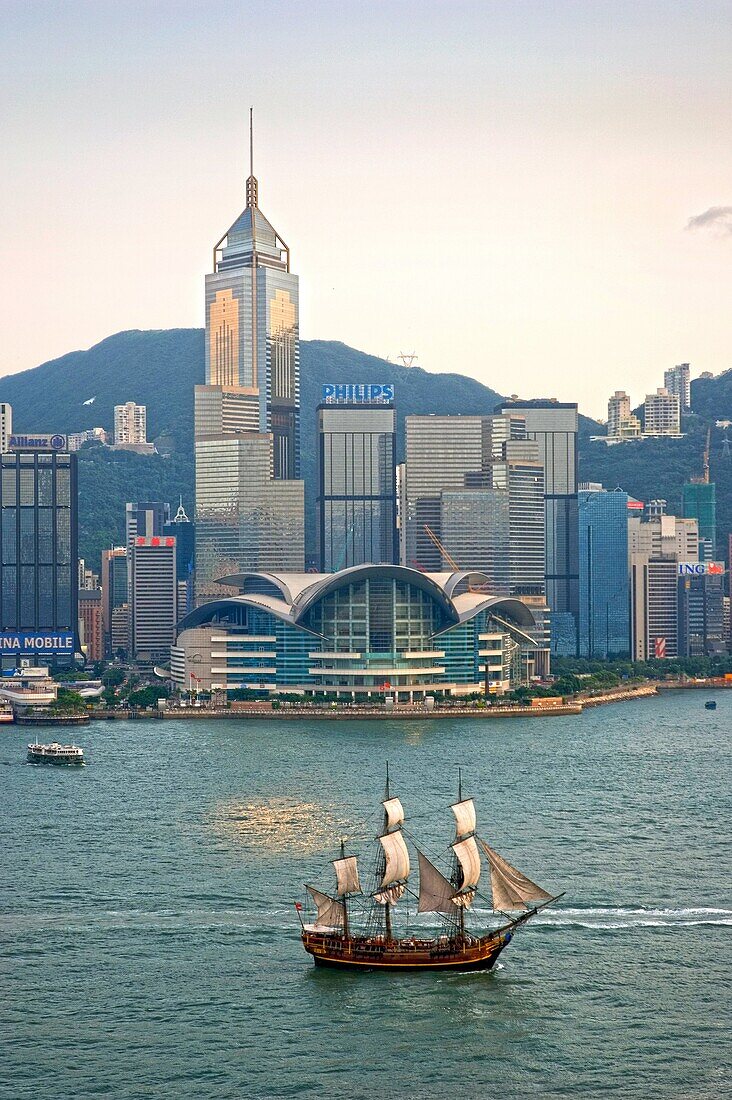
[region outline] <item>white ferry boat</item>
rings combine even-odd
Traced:
[[[0,699],[0,724],[7,723],[12,723],[14,720],[14,712],[11,704]]]
[[[41,744],[37,740],[33,743],[28,745],[28,762],[35,763],[72,766],[84,765],[84,756],[82,748],[75,745],[62,745],[57,742],[46,744]]]

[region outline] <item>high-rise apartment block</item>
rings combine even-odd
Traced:
[[[322,573],[368,563],[395,563],[398,559],[396,516],[396,426],[392,387],[377,386],[330,385],[323,387],[323,401],[318,407],[318,534],[319,566]]]
[[[76,455],[47,449],[17,450],[0,455],[0,536],[2,571],[0,610],[0,630],[13,639],[3,638],[3,656],[11,660],[36,653],[38,644],[45,658],[56,654],[72,659],[76,646],[78,618],[77,481]],[[25,632],[42,638],[40,642],[20,637]]]
[[[664,371],[664,387],[669,394],[677,396],[679,400],[681,412],[687,412],[691,410],[690,363],[683,363]]]
[[[0,453],[5,453],[9,448],[9,438],[12,434],[12,406],[8,403],[4,402],[0,402]]]
[[[148,537],[137,535],[131,548],[131,598],[130,611],[132,656],[137,663],[150,666],[159,661],[167,663],[170,653],[170,646],[174,642],[177,613],[176,539],[172,536]]]
[[[258,182],[251,169],[246,188],[246,208],[214,248],[212,272],[206,277],[205,385],[195,387],[196,525],[196,603],[205,602],[221,594],[218,578],[241,569],[304,569],[304,493],[300,475],[299,306],[298,278],[290,269],[290,249],[258,208]]]
[[[114,445],[146,444],[146,407],[131,401],[114,407]]]
[[[678,395],[671,393],[665,388],[658,388],[656,393],[647,395],[644,404],[644,419],[643,434],[647,436],[680,436],[680,401]]]
[[[606,491],[599,485],[581,486],[578,493],[579,537],[579,653],[581,657],[605,659],[629,655],[630,646],[628,541],[629,501],[628,494],[620,490]]]
[[[607,438],[619,441],[641,437],[642,427],[639,418],[633,414],[629,396],[623,391],[616,391],[614,395],[609,398],[608,405]]]
[[[504,403],[495,411],[523,417],[527,437],[539,443],[538,461],[544,468],[546,598],[551,613],[552,651],[558,654],[576,654],[578,645],[579,581],[577,491],[577,450],[578,408],[576,404],[546,400],[527,402],[513,401]]]

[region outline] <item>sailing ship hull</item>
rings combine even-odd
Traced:
[[[394,941],[387,944],[382,938],[344,937],[305,931],[302,937],[305,950],[311,954],[316,965],[346,969],[427,970],[488,970],[492,968],[501,952],[511,939],[510,933],[488,936],[460,943],[455,941]]]

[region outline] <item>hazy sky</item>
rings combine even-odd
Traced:
[[[0,83],[2,98],[0,376],[92,344],[120,329],[202,325],[204,279],[212,248],[244,205],[248,106],[254,104],[260,205],[290,246],[301,284],[301,336],[337,340],[384,357],[415,350],[425,369],[469,373],[503,392],[577,399],[585,412],[604,416],[608,392],[623,387],[637,400],[661,382],[664,367],[690,360],[693,374],[732,367],[732,0],[480,0],[334,0],[42,2],[0,1]]]

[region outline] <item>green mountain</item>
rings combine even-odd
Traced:
[[[85,351],[78,351],[0,381],[0,398],[13,406],[14,427],[19,431],[77,431],[96,426],[112,428],[114,405],[131,399],[148,406],[148,437],[155,440],[162,454],[147,458],[87,444],[80,453],[80,553],[90,562],[98,565],[101,549],[123,539],[124,502],[137,499],[163,499],[176,503],[180,493],[191,514],[193,495],[193,386],[203,381],[204,344],[201,329],[120,332]],[[589,437],[604,433],[599,423],[580,417],[580,479],[621,487],[642,500],[666,498],[670,510],[679,509],[683,481],[701,473],[707,429],[711,427],[711,477],[717,483],[719,550],[726,550],[726,533],[732,530],[732,459],[724,454],[725,431],[714,426],[717,419],[732,419],[732,370],[715,378],[692,381],[693,415],[684,419],[685,438],[678,440],[648,440],[609,447]],[[460,374],[431,374],[418,367],[407,368],[366,354],[334,341],[303,341],[301,345],[302,453],[307,500],[308,544],[312,548],[316,468],[315,419],[322,385],[327,382],[395,383],[396,389],[400,457],[403,451],[404,415],[490,413],[501,398],[498,392]]]
[[[193,486],[193,386],[204,381],[204,331],[197,329],[119,332],[86,351],[74,352],[30,370],[5,378],[0,383],[0,398],[13,406],[13,420],[16,431],[78,431],[97,426],[112,428],[114,405],[130,400],[147,405],[148,437],[156,442],[162,454],[148,457],[86,445],[79,454],[80,502],[80,554],[90,562],[99,563],[101,550],[123,538],[125,501],[139,499],[162,499],[176,502],[180,493],[192,514]],[[302,464],[306,487],[309,545],[313,544],[316,465],[315,437],[316,409],[324,382],[395,383],[397,398],[399,449],[401,455],[404,416],[415,413],[490,413],[501,395],[473,379],[457,374],[431,374],[418,367],[408,368],[365,354],[336,341],[301,342]]]

